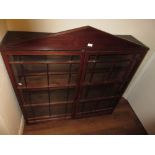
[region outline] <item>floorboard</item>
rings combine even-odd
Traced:
[[[142,135],[147,134],[144,128],[133,111],[128,102],[128,101],[123,98],[122,98],[116,108],[112,114],[86,118],[70,120],[55,120],[47,122],[29,125],[25,125],[24,130],[24,134],[27,135]]]

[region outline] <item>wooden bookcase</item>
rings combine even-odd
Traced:
[[[53,34],[49,33],[27,32],[8,32],[2,41],[0,49],[9,75],[20,105],[27,123],[34,123],[49,120],[63,118],[78,118],[102,114],[108,114],[112,112],[120,99],[130,81],[145,55],[148,50],[146,46],[131,36],[115,36],[88,26],[80,28]]]

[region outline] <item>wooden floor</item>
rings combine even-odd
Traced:
[[[65,134],[65,135],[72,134],[76,134],[97,135],[116,135],[132,135],[143,134],[147,134],[137,117],[130,106],[128,102],[124,99],[122,99],[118,105],[113,113],[114,114],[99,116],[86,118],[70,120],[57,120],[41,123],[30,125],[26,125],[24,129],[24,134],[35,135],[33,134],[42,135]]]

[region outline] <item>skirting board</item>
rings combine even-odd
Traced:
[[[23,133],[25,122],[23,115],[22,115],[19,128],[18,134],[20,135],[24,134]]]

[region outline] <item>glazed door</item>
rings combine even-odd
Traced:
[[[83,73],[83,78],[81,84],[81,89],[77,106],[76,116],[79,117],[88,115],[92,115],[97,113],[99,114],[108,113],[112,112],[113,109],[120,98],[126,81],[133,68],[135,61],[134,62],[135,55],[129,54],[94,54],[88,53],[90,54],[86,54],[85,61],[85,66],[84,64],[85,69]]]
[[[44,55],[13,55],[9,56],[9,63],[12,69],[15,79],[16,83],[16,87],[19,92],[23,102],[22,102],[26,116],[27,122],[36,122],[41,120],[45,120],[54,118],[65,117],[72,117],[73,106],[76,95],[78,88],[81,57],[79,54],[67,53],[60,54],[56,54]]]

